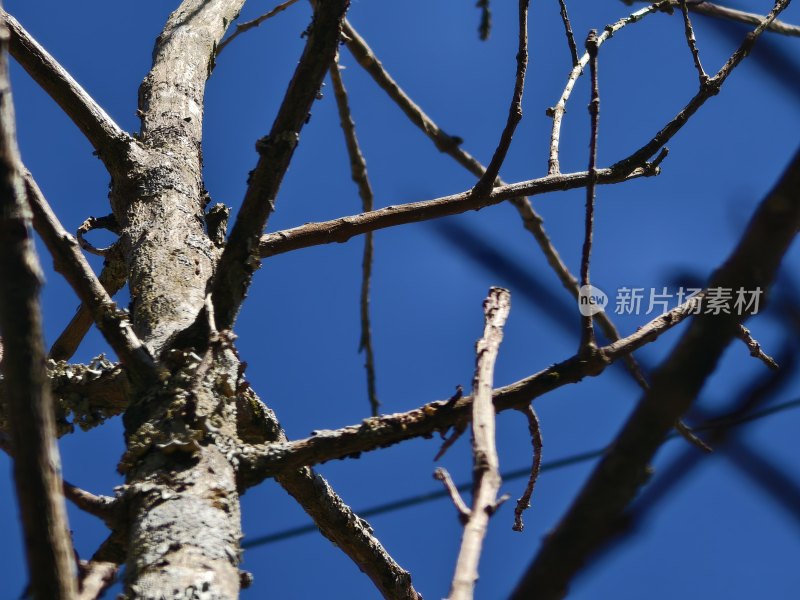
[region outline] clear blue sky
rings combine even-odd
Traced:
[[[670,145],[662,176],[599,189],[592,281],[602,289],[670,287],[705,277],[729,254],[754,208],[795,152],[800,128],[799,41],[772,36],[770,41],[794,59],[794,75],[777,78],[755,60],[748,60]],[[505,385],[571,356],[577,347],[578,314],[511,207],[502,205],[452,219],[558,296],[575,323],[565,330],[519,279],[510,279],[498,264],[479,265],[429,222],[377,233],[372,317],[382,412],[399,412],[451,395],[456,384],[469,386],[482,319],[481,304],[490,284],[511,287],[512,309],[497,367],[496,384]],[[792,598],[800,585],[796,559],[800,546],[799,519],[744,475],[722,450],[703,460],[649,512],[638,534],[574,583],[571,599]],[[277,413],[290,438],[355,423],[369,414],[359,341],[358,303],[362,238],[344,244],[308,249],[266,260],[235,329],[252,386]],[[494,30],[488,42],[477,40],[478,12],[472,0],[353,1],[349,17],[400,84],[447,132],[464,138],[464,148],[487,163],[505,121],[514,78],[516,3],[493,1]],[[238,207],[255,160],[254,141],[268,131],[299,54],[311,10],[302,1],[232,44],[221,56],[208,86],[204,149],[206,183],[214,201]],[[126,130],[137,130],[136,90],[148,68],[154,39],[176,2],[79,2],[8,0],[4,4]],[[697,80],[678,15],[656,15],[617,34],[600,53],[601,118],[599,164],[606,167],[647,141],[694,94]],[[379,207],[467,190],[475,181],[414,128],[343,50],[343,73]],[[86,217],[108,214],[106,173],[74,126],[15,64],[11,67],[22,156],[67,228],[73,232]],[[360,203],[351,180],[330,86],[314,109],[279,196],[270,231],[360,211]],[[242,567],[255,573],[255,585],[242,597],[312,598],[376,598],[370,581],[323,537],[313,534],[246,551]],[[544,113],[560,96],[571,64],[555,2],[532,3],[530,60],[522,121],[502,174],[510,182],[546,175],[550,120]],[[535,401],[543,426],[545,462],[604,446],[611,440],[640,394],[616,366],[600,377],[567,387]],[[513,502],[492,519],[480,570],[477,598],[505,598],[591,469],[588,463],[542,474],[522,534],[511,532]],[[450,501],[441,500],[371,519],[377,535],[429,599],[447,595],[461,531]],[[415,441],[319,469],[355,510],[438,488],[432,476],[437,439]],[[93,492],[109,494],[121,480],[114,468],[123,449],[121,423],[117,420],[89,433],[78,432],[60,441],[65,478]],[[796,450],[800,411],[790,411],[747,426],[737,436],[800,484]],[[534,202],[565,261],[577,272],[583,227],[583,191],[538,196]],[[271,481],[242,497],[244,528],[248,539],[308,522],[306,515]],[[0,513],[3,598],[18,598],[26,577],[8,459],[1,457]],[[732,347],[699,401],[708,410],[723,407],[766,369],[738,345]],[[582,78],[574,92],[562,134],[562,171],[585,170],[588,140],[588,82]],[[78,302],[40,249],[48,280],[43,299],[48,343],[56,339]],[[497,422],[502,469],[526,468],[531,459],[526,424],[519,415],[502,414]],[[617,0],[569,3],[579,45],[590,28],[601,28],[632,10]],[[712,22],[696,17],[698,42],[707,70],[717,69],[737,44]],[[69,508],[77,550],[87,558],[106,535],[102,524]],[[749,324],[768,352],[779,352],[787,328],[766,313]],[[470,477],[469,443],[465,436],[441,461],[459,482]],[[656,365],[678,336],[675,331],[640,353],[647,365]],[[657,455],[654,480],[687,446],[673,440]],[[93,331],[74,359],[84,361],[108,349]],[[800,283],[800,253],[796,243],[785,261],[784,275]],[[652,318],[641,314],[615,319],[625,335]],[[273,1],[250,1],[242,18],[251,18],[271,8]],[[799,377],[773,400],[779,402],[800,397]],[[737,7],[766,13],[771,3],[739,0]],[[505,481],[502,490],[517,498],[525,482]],[[785,12],[786,21],[800,22],[796,5]]]

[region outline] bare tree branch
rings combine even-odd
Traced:
[[[514,90],[506,124],[495,152],[487,168],[473,189],[473,194],[482,195],[489,191],[495,184],[502,165],[507,155],[515,130],[522,117],[522,99],[528,60],[528,14],[529,0],[519,0],[518,33],[518,50],[516,58],[517,63]]]
[[[482,164],[460,147],[462,139],[447,134],[422,111],[400,87],[386,70],[362,37],[361,37],[346,20],[344,28],[346,45],[356,60],[407,116],[435,145],[438,150],[450,156],[471,173],[479,178],[483,176],[485,169]],[[534,209],[529,199],[524,196],[510,198],[510,202],[517,210],[525,228],[534,236],[548,263],[564,287],[577,302],[579,296],[579,287],[577,281],[562,260],[544,228],[543,219]],[[618,340],[620,335],[611,319],[604,313],[599,313],[596,318],[605,335],[612,341]],[[634,357],[630,355],[625,358],[626,366],[637,381],[643,381],[640,369]],[[506,185],[499,177],[496,182],[499,185]]]
[[[266,478],[286,470],[346,457],[357,457],[360,453],[388,446],[414,437],[428,437],[439,431],[446,431],[457,424],[469,421],[473,397],[467,396],[432,402],[411,411],[365,419],[362,423],[336,430],[318,430],[311,437],[286,443],[254,444],[242,447],[239,452],[239,486],[243,488],[252,487]],[[703,296],[699,294],[681,305],[651,321],[629,336],[599,349],[589,359],[575,356],[522,380],[494,390],[493,400],[496,412],[523,407],[536,398],[564,385],[578,382],[588,376],[597,376],[610,364],[652,341],[688,317]]]
[[[110,170],[117,168],[125,159],[128,147],[134,143],[133,138],[119,127],[111,118],[74,79],[11,15],[0,8],[0,19],[10,31],[10,51],[12,56],[51,97],[78,127]]]
[[[639,164],[650,157],[661,148],[680,130],[705,102],[718,93],[727,78],[740,63],[749,55],[757,40],[774,20],[788,5],[791,0],[777,0],[769,14],[764,18],[754,30],[747,35],[739,47],[714,76],[710,77],[701,84],[699,91],[673,119],[666,125],[646,144],[627,158],[615,164],[612,168],[624,171]]]
[[[350,109],[348,95],[341,76],[338,58],[331,68],[330,72],[341,125],[344,135],[351,168],[351,177],[357,186],[362,203],[362,213],[371,212],[374,207],[374,194],[367,173],[366,162],[361,151]],[[367,376],[368,396],[373,417],[378,414],[380,403],[377,395],[374,350],[372,340],[369,304],[374,245],[372,232],[366,232],[362,262],[362,279],[360,299],[361,332],[359,350],[365,353],[365,368]]]
[[[286,0],[276,6],[271,10],[256,18],[243,23],[237,24],[235,31],[218,45],[215,53],[217,57],[226,46],[232,42],[235,38],[249,30],[259,26],[265,21],[271,18],[295,4],[299,0]]]
[[[759,14],[751,13],[709,2],[691,2],[687,3],[688,9],[693,12],[707,16],[712,17],[725,19],[752,25],[758,25],[764,20],[764,16]],[[769,24],[767,29],[771,32],[789,36],[800,36],[800,26],[786,23],[776,19]],[[682,0],[670,0],[670,6],[678,6]],[[625,4],[629,5],[633,4],[633,0],[622,0]],[[639,1],[645,2],[648,0],[641,0]]]
[[[258,263],[259,239],[274,208],[274,203],[284,175],[299,141],[299,135],[321,86],[324,77],[334,60],[345,14],[350,0],[328,0],[316,6],[312,25],[305,48],[269,134],[256,143],[260,161],[250,176],[247,191],[227,244],[218,264],[212,287],[212,295],[218,327],[223,330],[232,326]]]
[[[469,191],[430,200],[389,206],[385,208],[323,222],[312,223],[262,236],[260,244],[260,254],[262,258],[306,247],[337,242],[344,242],[357,235],[385,228],[458,214],[491,206],[521,195],[536,195],[585,187],[589,179],[587,171],[568,174],[549,175],[541,178],[495,187],[484,196],[476,196]],[[611,169],[597,169],[597,184],[611,184],[639,177],[647,177],[657,175],[659,171],[645,164],[641,169],[621,178]]]
[[[588,170],[589,176],[586,189],[584,235],[580,265],[581,285],[585,298],[591,297],[589,293],[590,281],[590,264],[594,224],[594,217],[597,174],[596,166],[599,125],[600,102],[598,80],[598,56],[599,44],[596,30],[591,30],[585,44],[589,58],[591,77],[591,98],[588,108],[590,116],[590,136]],[[596,348],[596,344],[591,306],[585,306],[581,318],[581,337],[579,349],[579,354],[588,355]]]
[[[550,533],[513,594],[514,599],[546,599],[563,597],[571,580],[588,558],[608,536],[609,529],[648,478],[647,466],[674,424],[689,407],[715,368],[724,350],[736,335],[738,327],[747,316],[733,311],[729,314],[700,314],[693,320],[677,345],[654,375],[652,387],[644,396],[554,531]],[[800,229],[800,151],[798,151],[781,179],[759,206],[739,243],[730,256],[712,277],[710,288],[766,290],[775,276],[783,256]]]
[[[276,481],[296,500],[314,521],[321,533],[350,557],[355,563],[374,583],[383,597],[388,599],[421,600],[421,596],[413,587],[410,574],[397,564],[374,535],[371,526],[344,503],[324,478],[310,468],[288,469],[276,477]],[[241,392],[241,404],[248,405],[252,411],[258,413],[265,435],[265,440],[286,444],[286,437],[273,412],[262,404],[253,391],[248,387]]]
[[[515,521],[512,529],[520,532],[524,530],[524,525],[522,517],[524,511],[530,508],[530,501],[541,469],[542,461],[542,451],[543,443],[539,418],[532,405],[529,405],[520,411],[527,417],[529,431],[533,448],[533,459],[530,473],[526,487],[523,493],[517,502],[514,513],[515,517]]]
[[[550,143],[550,152],[548,164],[548,171],[551,175],[560,173],[559,150],[561,126],[566,109],[566,104],[578,79],[583,73],[586,66],[589,62],[590,57],[587,51],[575,64],[568,77],[567,82],[561,96],[555,106],[548,109],[548,113],[553,119]],[[669,0],[665,0],[651,4],[605,27],[603,31],[597,38],[597,48],[613,37],[615,33],[628,25],[636,23],[647,16],[655,13],[669,5]]]
[[[478,566],[489,519],[498,505],[498,494],[501,483],[495,437],[495,413],[492,401],[494,367],[503,335],[502,331],[510,310],[510,294],[506,289],[492,287],[484,303],[485,322],[483,335],[476,345],[477,358],[473,386],[472,421],[473,443],[473,504],[465,524],[459,553],[449,595],[450,600],[469,600],[473,597],[474,587],[478,577]]]
[[[13,457],[13,471],[23,528],[32,596],[37,600],[73,600],[76,592],[76,581],[72,572],[73,552],[61,490],[60,461],[56,444],[52,401],[47,382],[41,317],[38,297],[43,280],[30,229],[30,213],[26,205],[16,133],[7,62],[8,34],[5,25],[0,24],[0,170],[0,329],[4,346],[2,366]]]

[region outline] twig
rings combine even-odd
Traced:
[[[434,472],[434,478],[442,482],[447,493],[456,508],[460,520],[463,525],[468,521],[471,511],[464,501],[447,470],[439,466]]]
[[[522,101],[528,58],[528,36],[527,32],[529,0],[519,0],[518,17],[518,50],[516,58],[517,64],[514,88],[507,121],[494,154],[488,166],[473,189],[473,194],[482,195],[489,191],[495,184],[501,167],[507,155],[515,130],[522,117]]]
[[[20,24],[14,17],[0,8],[0,19],[10,31],[10,51],[12,56],[60,107],[77,126],[96,150],[100,158],[110,170],[124,160],[128,147],[135,143],[133,138],[119,127],[113,120],[74,79]]]
[[[225,47],[241,34],[253,28],[257,27],[265,21],[278,14],[297,2],[299,0],[287,0],[279,4],[271,10],[255,19],[242,23],[238,24],[235,31],[227,38],[221,41],[217,47],[215,53],[217,57]]]
[[[357,186],[362,203],[362,213],[371,212],[374,207],[374,194],[368,177],[365,159],[360,148],[349,104],[348,95],[341,76],[338,57],[330,72],[341,125],[345,140],[350,163],[351,177]],[[372,338],[369,306],[374,244],[372,232],[366,232],[362,260],[362,275],[360,301],[361,335],[358,350],[365,353],[365,365],[368,395],[372,415],[377,416],[380,404],[377,396],[375,362]]]
[[[55,441],[54,410],[47,379],[39,295],[43,282],[43,276],[35,250],[21,174],[22,167],[17,144],[7,60],[8,36],[5,25],[0,23],[0,158],[0,319],[4,350],[2,364],[3,380],[13,456],[13,469],[33,598],[70,600],[75,596],[76,582],[72,572],[73,552],[61,489],[60,461]]]
[[[737,335],[747,346],[752,357],[757,358],[766,364],[770,369],[777,370],[780,368],[777,362],[771,357],[764,352],[758,341],[753,338],[749,329],[741,325],[737,331]]]
[[[503,334],[503,329],[510,310],[510,293],[506,289],[494,287],[490,289],[489,294],[484,303],[485,322],[483,335],[476,345],[476,365],[473,383],[472,423],[473,441],[473,504],[464,527],[461,545],[449,596],[450,600],[470,600],[473,596],[474,587],[478,577],[478,566],[489,519],[498,505],[498,493],[501,483],[495,436],[495,411],[492,402],[492,392],[495,364]]]
[[[481,177],[485,171],[483,165],[459,146],[463,142],[459,137],[448,135],[427,115],[411,99],[400,87],[389,74],[364,40],[346,20],[344,28],[346,36],[346,45],[357,61],[397,105],[415,126],[419,128],[434,144],[438,150],[450,156],[460,165],[477,177]],[[518,212],[525,228],[534,236],[548,263],[562,284],[577,303],[579,297],[579,287],[577,281],[562,260],[544,228],[543,219],[534,209],[529,199],[523,195],[508,199]],[[599,313],[596,318],[605,335],[612,341],[620,340],[620,335],[610,318],[604,313]],[[640,368],[631,354],[625,357],[626,366],[636,380],[641,380]],[[662,155],[653,162],[653,167],[658,166]],[[499,185],[506,185],[499,177],[496,182]]]
[[[788,5],[791,0],[777,0],[769,14],[759,24],[756,28],[747,35],[739,47],[714,76],[707,79],[698,92],[676,116],[666,125],[646,144],[627,158],[615,164],[612,168],[624,171],[631,167],[641,164],[642,160],[648,158],[661,148],[684,126],[695,112],[709,99],[717,94],[728,77],[739,64],[748,56],[757,40],[761,36],[768,26]]]
[[[599,115],[600,105],[598,75],[598,42],[596,30],[591,30],[586,41],[586,46],[589,57],[591,76],[591,99],[588,107],[590,115],[590,146],[588,170],[589,175],[586,190],[585,221],[585,228],[580,271],[581,275],[581,289],[590,297],[590,261],[593,233],[595,200],[597,177],[596,163],[599,126]],[[591,305],[587,305],[582,312],[581,319],[581,337],[579,349],[579,354],[587,355],[595,349],[596,345]]]
[[[120,566],[113,562],[97,561],[94,560],[90,561],[81,561],[79,568],[79,577],[80,590],[76,600],[96,600],[100,598],[105,590],[113,584],[117,576]]]
[[[551,134],[548,171],[551,175],[560,173],[559,152],[560,135],[563,118],[566,111],[566,104],[578,79],[583,73],[585,67],[589,61],[589,55],[587,51],[576,63],[569,75],[564,89],[561,96],[555,106],[548,109],[547,114],[553,118],[553,124]],[[645,17],[658,11],[669,5],[669,0],[664,0],[641,9],[605,27],[603,31],[597,38],[597,48],[611,38],[615,33],[628,25],[638,22]]]
[[[479,27],[479,36],[481,40],[486,41],[490,35],[492,18],[491,20],[490,0],[478,0],[476,5],[481,11],[481,15]]]
[[[273,210],[277,194],[298,142],[300,133],[307,119],[312,105],[319,92],[324,77],[334,60],[349,0],[331,0],[317,4],[307,43],[280,107],[270,132],[256,144],[259,158],[256,168],[251,172],[246,193],[228,241],[217,266],[216,275],[211,286],[217,323],[220,330],[228,329],[232,326],[258,264],[257,253],[259,239]]]
[[[75,353],[94,321],[91,310],[85,304],[81,303],[73,317],[54,343],[49,352],[50,358],[57,361],[65,361],[70,359]],[[113,297],[125,285],[127,276],[124,259],[119,245],[114,245],[105,257],[104,265],[98,277],[99,282],[108,293],[109,297]]]
[[[496,187],[484,196],[476,197],[469,191],[425,201],[394,205],[366,213],[343,217],[334,220],[307,224],[302,226],[265,235],[261,238],[259,251],[262,258],[302,248],[337,242],[344,242],[357,235],[385,228],[467,212],[498,204],[506,200],[523,195],[535,195],[584,187],[589,179],[587,171],[568,174],[550,175],[541,178]],[[613,184],[633,178],[655,176],[660,172],[645,165],[639,171],[635,171],[624,177],[618,177],[610,169],[598,169],[597,184]]]
[[[78,247],[76,240],[63,228],[30,174],[25,172],[24,179],[28,200],[33,212],[36,230],[41,235],[53,258],[55,269],[63,275],[92,313],[98,328],[119,357],[134,385],[147,387],[160,381],[159,371],[149,352],[132,330],[126,313],[118,308],[100,283]]]
[[[96,229],[105,229],[117,235],[120,233],[119,227],[115,215],[111,214],[104,217],[90,217],[85,220],[78,229],[76,236],[81,247],[86,252],[99,256],[105,257],[112,251],[113,245],[105,248],[97,248],[84,238],[84,234]]]
[[[550,598],[563,597],[571,580],[588,558],[608,536],[610,527],[622,513],[648,477],[648,464],[677,420],[689,407],[717,364],[723,352],[735,336],[739,325],[748,316],[731,310],[731,314],[701,314],[695,318],[674,349],[654,375],[652,389],[645,393],[608,452],[600,462],[554,531],[549,535],[511,597],[515,599]],[[759,206],[742,238],[728,259],[714,274],[709,288],[766,290],[772,281],[787,250],[800,229],[800,150],[780,180]]]
[[[735,9],[708,2],[693,2],[688,4],[688,9],[693,12],[706,16],[730,20],[751,25],[758,25],[764,20],[764,16]],[[767,30],[774,33],[790,36],[800,37],[800,26],[786,23],[776,19],[768,25]],[[670,6],[678,6],[681,0],[670,0]],[[633,4],[633,0],[623,0],[624,3],[629,5]],[[639,1],[645,2],[648,0],[641,0]]]
[[[577,66],[579,61],[577,47],[571,25],[567,10],[566,1],[564,0],[559,0],[561,18],[564,26],[573,66]]]
[[[527,485],[523,493],[517,502],[514,513],[515,521],[512,530],[520,532],[524,530],[524,525],[522,517],[524,511],[530,508],[530,502],[538,476],[541,470],[543,444],[539,419],[532,405],[527,405],[524,409],[520,409],[527,419],[533,448],[533,460]]]
[[[456,423],[470,420],[472,397],[468,396],[453,401],[445,400],[432,402],[407,412],[365,419],[362,423],[335,430],[316,431],[311,437],[290,442],[264,445],[255,444],[242,447],[239,453],[239,485],[243,488],[251,487],[280,472],[306,465],[312,465],[344,457],[357,457],[361,453],[388,446],[414,437],[429,437],[437,431],[445,431]],[[681,305],[649,322],[627,337],[600,348],[587,359],[575,356],[522,380],[495,390],[493,394],[493,401],[496,411],[522,408],[536,398],[565,385],[578,382],[588,376],[598,376],[612,363],[655,340],[662,334],[689,317],[702,295],[698,294]]]
[[[703,67],[701,62],[698,48],[687,5],[687,0],[680,0],[680,6],[684,21],[685,35],[698,74],[701,87],[709,77]]]

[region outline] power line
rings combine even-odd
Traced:
[[[722,419],[694,428],[693,431],[698,432],[744,425],[773,415],[800,407],[800,398],[752,412],[750,414],[730,419]],[[412,496],[371,507],[355,513],[365,518],[383,514],[448,497],[448,492],[442,488],[438,490]],[[242,548],[249,549],[274,543],[319,530],[314,523],[303,525],[256,537],[242,542]],[[543,463],[541,468],[541,472],[561,469],[592,460],[599,457],[605,452],[606,448],[602,448]],[[527,467],[500,474],[505,482],[528,477],[531,469]],[[472,489],[472,481],[457,485],[459,492],[466,492]],[[677,438],[677,434],[673,433],[667,439]]]

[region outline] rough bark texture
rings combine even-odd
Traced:
[[[239,590],[239,544],[241,529],[234,465],[226,450],[235,434],[235,403],[229,400],[236,387],[239,365],[236,355],[221,341],[198,364],[187,355],[175,353],[168,365],[174,376],[161,389],[142,390],[125,415],[128,450],[120,466],[126,472],[130,519],[126,591],[130,598],[236,598]],[[186,0],[170,17],[155,46],[153,66],[140,88],[141,134],[128,169],[112,173],[111,204],[122,230],[121,243],[128,267],[133,328],[157,357],[171,336],[193,322],[203,305],[217,250],[204,230],[203,214],[207,199],[202,180],[201,138],[205,82],[211,70],[214,49],[245,0]]]

